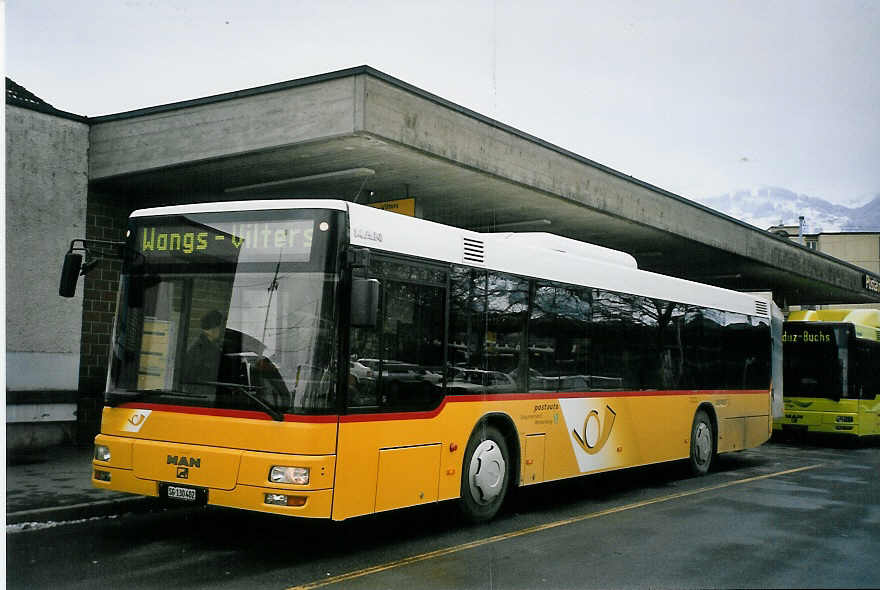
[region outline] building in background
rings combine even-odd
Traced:
[[[767,228],[769,232],[796,242],[809,249],[829,255],[862,268],[871,273],[876,274],[880,273],[880,232],[854,232],[804,233],[798,225],[780,225]],[[810,306],[816,309],[853,308],[877,308],[877,304],[850,304],[840,305]],[[792,310],[803,309],[793,305]]]
[[[880,232],[855,232],[801,233],[797,225],[781,226],[770,227],[767,231],[798,243],[809,249],[821,252],[860,267],[872,273],[880,273]]]

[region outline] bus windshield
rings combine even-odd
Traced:
[[[107,403],[111,406],[129,401],[263,412],[280,421],[286,413],[310,414],[336,412],[336,316],[338,239],[342,213],[334,211],[295,210],[189,214],[184,216],[133,217],[127,240],[134,255],[123,265],[118,314],[113,337]]]
[[[820,325],[803,322],[785,322],[783,335],[784,397],[809,397],[839,399],[849,397],[849,378],[850,370],[849,347],[852,326],[842,325]]]

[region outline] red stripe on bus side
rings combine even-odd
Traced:
[[[718,395],[769,395],[769,391],[765,390],[659,390],[657,391],[628,391],[533,393],[485,394],[463,395],[447,395],[439,406],[432,411],[420,412],[373,413],[357,414],[352,414],[340,416],[340,423],[347,423],[396,420],[411,419],[430,419],[439,415],[447,403],[475,402],[518,401],[549,399],[574,398],[644,397],[697,395],[701,396]]]
[[[304,415],[284,414],[284,421],[302,423],[331,423],[335,422],[348,423],[413,419],[430,419],[440,414],[447,403],[517,401],[549,399],[631,397],[643,397],[697,395],[701,396],[718,395],[769,395],[768,391],[760,390],[657,390],[655,391],[624,391],[520,393],[457,395],[447,395],[438,407],[430,411],[352,414],[342,416],[332,415]],[[261,420],[272,420],[271,416],[263,412],[255,411],[208,408],[132,402],[117,406],[122,408],[145,409],[167,412]]]

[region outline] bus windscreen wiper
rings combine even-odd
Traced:
[[[204,382],[213,385],[227,388],[239,393],[243,394],[256,403],[270,415],[275,421],[283,421],[284,417],[284,414],[266,402],[257,395],[247,386],[235,383],[225,382]]]

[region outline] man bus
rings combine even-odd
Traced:
[[[493,518],[511,488],[645,464],[686,459],[697,474],[709,471],[715,455],[761,445],[771,434],[772,304],[761,298],[642,271],[628,254],[544,233],[482,234],[338,200],[273,200],[175,206],[135,211],[129,221],[101,430],[95,441],[93,484],[102,489],[294,516],[341,519],[436,501],[457,500],[465,516],[474,522]],[[219,325],[217,347],[197,371],[189,348]],[[71,250],[61,291],[72,294],[81,257]],[[350,376],[359,358],[372,363],[370,372]]]

